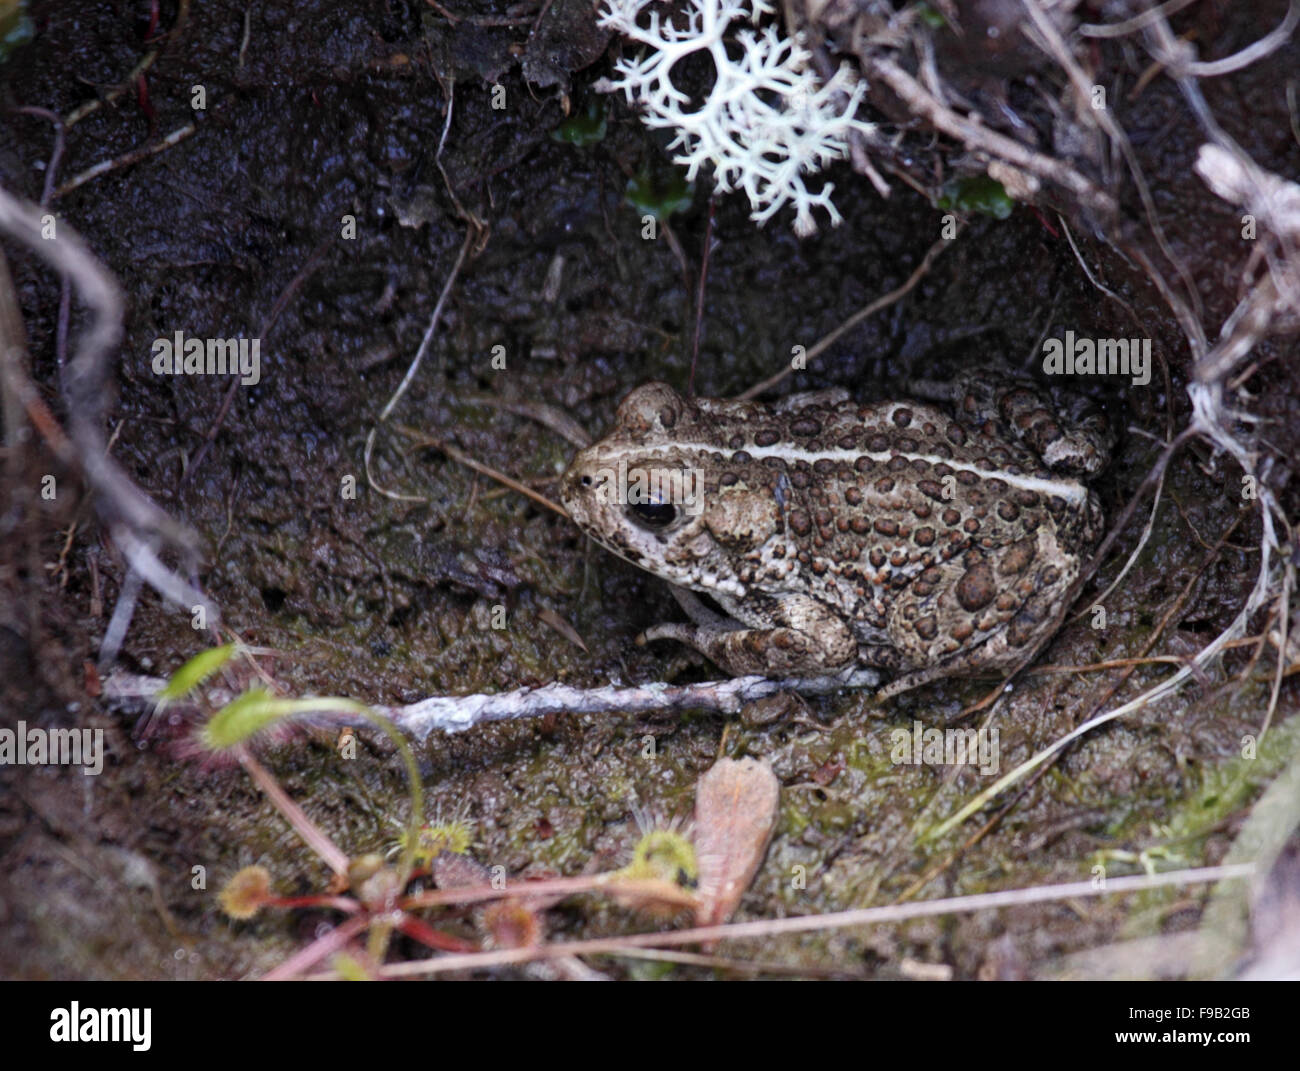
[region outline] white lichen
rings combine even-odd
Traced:
[[[688,0],[683,26],[652,12],[639,22],[650,0],[605,0],[599,23],[646,47],[637,58],[617,61],[618,80],[605,80],[600,89],[623,92],[629,103],[640,103],[647,126],[677,130],[669,150],[681,150],[674,158],[692,182],[705,164],[711,164],[719,191],[743,190],[750,202],[752,219],[763,224],[789,202],[795,210],[794,232],[802,236],[817,231],[812,209],[819,205],[836,225],[842,220],[830,198],[834,185],[826,182],[817,192],[809,191],[803,179],[848,154],[847,136],[855,129],[869,130],[871,125],[854,117],[865,90],[846,64],[822,85],[808,65],[810,55],[798,40],[783,37],[774,24],[757,28],[758,19],[773,14],[769,0]],[[702,100],[694,100],[673,82],[674,66],[691,55],[707,55],[713,62],[716,80]]]

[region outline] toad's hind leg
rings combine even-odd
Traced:
[[[1004,369],[991,376],[986,370],[965,369],[945,379],[910,379],[909,389],[923,399],[949,401],[960,419],[979,425],[991,422],[1004,428],[1035,452],[1051,470],[1078,476],[1094,476],[1107,466],[1116,437],[1104,413],[1087,397],[1063,388],[1050,389],[1031,378]]]

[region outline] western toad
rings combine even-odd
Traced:
[[[1100,416],[1060,418],[1041,390],[1021,380],[992,385],[968,373],[949,381],[913,384],[919,394],[953,403],[955,416],[922,401],[854,403],[842,389],[795,395],[774,404],[684,398],[664,383],[647,383],[624,398],[608,436],[578,453],[562,480],[561,500],[577,525],[610,551],[671,583],[693,624],[661,624],[645,632],[645,639],[676,638],[735,675],[848,676],[856,667],[876,667],[896,676],[882,694],[891,695],[939,677],[1013,666],[1052,633],[1066,593],[1103,530],[1098,500],[1082,480],[1104,467],[1111,442]],[[681,588],[707,595],[727,613],[720,616]]]

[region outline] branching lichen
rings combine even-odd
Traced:
[[[624,58],[615,63],[619,78],[600,85],[607,91],[622,90],[629,103],[640,103],[647,126],[677,130],[669,149],[680,150],[675,158],[692,182],[706,164],[711,164],[719,191],[744,190],[752,208],[751,219],[763,224],[788,203],[795,209],[794,231],[803,236],[817,231],[812,208],[821,207],[835,225],[842,220],[830,198],[834,184],[826,182],[816,193],[808,189],[803,178],[848,155],[848,135],[855,129],[869,130],[871,125],[854,117],[865,90],[846,64],[824,85],[808,66],[810,55],[797,39],[784,38],[774,24],[758,28],[758,20],[773,13],[767,0],[688,0],[684,26],[651,12],[641,21],[650,0],[606,0],[599,22],[646,48],[637,58]],[[703,100],[694,100],[672,80],[676,64],[691,55],[707,55],[714,65],[715,81]]]

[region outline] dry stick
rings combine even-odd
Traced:
[[[1291,0],[1287,13],[1279,26],[1259,40],[1231,56],[1212,62],[1188,62],[1181,65],[1181,71],[1194,77],[1214,77],[1239,70],[1254,63],[1270,54],[1287,43],[1300,20],[1300,4],[1295,0]],[[1163,23],[1163,16],[1153,21]]]
[[[824,914],[726,924],[675,931],[639,934],[466,954],[451,954],[427,960],[387,965],[379,970],[383,977],[394,978],[522,963],[559,956],[617,954],[626,949],[690,944],[742,938],[770,938],[782,935],[909,920],[965,912],[988,910],[1081,897],[1091,897],[1194,884],[1208,884],[1251,877],[1256,871],[1252,863],[1108,879],[1101,888],[1091,880],[925,901],[906,905],[890,905]]]
[[[677,952],[655,949],[626,949],[619,954],[624,958],[705,967],[719,971],[752,974],[791,975],[798,977],[837,980],[869,980],[866,970],[857,971],[844,967],[818,967],[806,964],[793,963],[789,964],[758,960],[751,961],[687,952]]]
[[[1111,218],[1118,211],[1114,199],[1074,169],[1056,159],[1037,152],[1010,138],[962,116],[943,104],[893,61],[882,57],[865,58],[863,63],[869,76],[887,85],[913,113],[927,120],[938,129],[962,142],[968,149],[1007,161],[1037,177],[1053,182],[1070,192],[1102,219]]]
[[[241,41],[237,56],[237,71],[243,71],[246,55],[251,36],[251,22],[252,4],[250,3],[245,9],[243,21],[243,29]]]
[[[115,279],[101,266],[69,224],[58,222],[57,239],[44,239],[41,210],[0,189],[0,231],[23,243],[71,280],[90,312],[89,323],[78,339],[75,355],[63,371],[62,384],[77,461],[88,483],[97,493],[97,509],[127,559],[161,595],[184,607],[203,607],[210,622],[219,619],[218,608],[185,579],[165,567],[150,544],[157,540],[180,553],[191,567],[198,559],[198,540],[192,530],[174,520],[131,481],[109,455],[102,427],[109,359],[121,341],[123,298]]]
[[[901,286],[872,302],[854,314],[812,346],[805,355],[806,361],[810,362],[822,353],[844,334],[873,314],[897,302],[913,289],[929,271],[935,259],[954,239],[939,239],[929,249],[918,266]],[[749,400],[770,390],[793,372],[793,367],[786,367],[779,373],[751,387],[737,396],[737,400]]]
[[[1270,695],[1269,705],[1259,731],[1260,740],[1266,734],[1270,726],[1279,701],[1281,683],[1285,674],[1286,652],[1290,619],[1289,601],[1295,575],[1294,569],[1287,569],[1283,575],[1282,587],[1278,599],[1278,626],[1279,634],[1275,670]],[[1263,631],[1269,632],[1267,624]]]
[[[511,27],[528,25],[533,22],[532,16],[462,16],[454,14],[435,0],[425,0],[427,5],[449,20],[453,25],[462,22],[478,27],[489,28]]]
[[[1114,38],[1127,35],[1147,27],[1157,20],[1180,11],[1197,0],[1170,0],[1165,5],[1145,11],[1127,20],[1111,24],[1083,24],[1078,27],[1078,31],[1082,36],[1097,38]]]
[[[1300,121],[1297,117],[1297,92],[1296,81],[1288,80],[1286,93],[1288,108],[1288,117],[1293,139],[1300,145]]]
[[[584,449],[592,443],[592,435],[567,413],[557,407],[538,401],[504,398],[491,395],[466,393],[457,395],[460,401],[494,407],[525,417],[547,428],[578,449]]]
[[[45,170],[45,175],[40,205],[47,206],[53,194],[55,176],[65,148],[65,124],[57,114],[47,109],[34,106],[24,106],[14,109],[18,113],[43,118],[54,124],[55,130],[55,140],[53,149]]]
[[[332,930],[295,953],[263,977],[264,982],[291,979],[332,953],[339,952],[371,925],[373,920],[369,915],[357,915],[346,920]]]
[[[410,364],[403,379],[381,412],[376,424],[367,435],[363,457],[365,471],[369,485],[375,490],[386,497],[399,501],[422,502],[427,500],[424,496],[413,496],[387,490],[379,485],[372,474],[370,463],[374,444],[379,428],[388,418],[411,384],[430,346],[447,300],[475,236],[475,226],[469,225],[458,254],[438,299],[417,352]]]
[[[538,880],[517,880],[501,885],[488,885],[449,887],[402,897],[399,902],[403,910],[414,910],[434,907],[467,905],[506,899],[518,900],[525,903],[543,897],[550,898],[589,893],[615,896],[654,899],[677,908],[696,908],[700,903],[696,894],[664,879],[650,878],[629,878],[615,871],[607,872]]]
[[[1279,313],[1297,313],[1297,283],[1286,276],[1295,274],[1296,242],[1300,237],[1300,187],[1258,167],[1226,134],[1210,130],[1215,143],[1201,146],[1194,169],[1217,196],[1228,202],[1242,205],[1275,235],[1285,250],[1285,263],[1276,266],[1270,259],[1269,272],[1251,291],[1225,322],[1214,350],[1200,359],[1195,376],[1204,384],[1224,379],[1253,348],[1256,341],[1266,334]],[[1189,79],[1185,92],[1200,99],[1196,84]]]
[[[198,124],[192,121],[175,130],[159,141],[136,148],[113,159],[96,164],[59,186],[54,192],[54,198],[61,197],[91,180],[103,174],[126,167],[164,151],[185,140],[198,131]]]
[[[536,33],[541,22],[552,6],[553,0],[545,0],[538,14],[532,24],[530,32],[530,37]]]
[[[1193,359],[1200,361],[1208,349],[1208,344],[1203,327],[1198,317],[1184,299],[1173,290],[1164,276],[1151,261],[1145,250],[1135,244],[1122,247],[1142,268],[1149,281],[1155,285],[1165,302],[1174,313],[1187,340]]]
[[[3,249],[0,247],[0,409],[4,422],[7,469],[14,487],[19,485],[22,462],[20,448],[26,437],[22,419],[24,411],[56,455],[67,464],[76,464],[71,446],[26,373],[27,357],[27,340],[21,309]],[[7,515],[0,529],[6,537],[17,522],[17,512],[6,509]]]
[[[1195,339],[1190,339],[1196,357],[1204,352],[1204,335],[1199,330],[1201,307],[1200,294],[1188,269],[1174,254],[1167,241],[1150,189],[1127,134],[1108,110],[1089,109],[1087,114],[1108,136],[1123,156],[1140,198],[1152,233],[1162,253],[1181,278],[1195,310],[1198,332]],[[1041,40],[1034,42],[1064,70],[1080,102],[1089,100],[1093,85],[1085,75],[1056,28],[1040,8],[1036,0],[1020,0]],[[1033,40],[1032,35],[1025,33],[1028,39]],[[1202,349],[1196,349],[1198,341]]]
[[[40,203],[42,207],[48,206],[54,194],[54,184],[65,147],[65,124],[57,114],[47,109],[33,106],[25,106],[14,109],[19,113],[46,119],[55,125],[54,145],[46,167]],[[68,326],[70,315],[70,284],[67,276],[62,276],[60,286],[60,300],[58,317],[56,323],[56,356],[57,366],[61,372],[66,362],[66,347]]]
[[[1120,584],[1131,568],[1135,566],[1139,556],[1152,534],[1159,507],[1163,483],[1163,479],[1153,498],[1152,507],[1142,534],[1124,566],[1106,589],[1094,599],[1094,603],[1104,601]],[[1058,212],[1058,218],[1072,250],[1089,281],[1099,290],[1114,300],[1124,308],[1140,332],[1142,325],[1132,305],[1097,279],[1078,248],[1070,228],[1063,217]],[[1173,391],[1170,383],[1167,363],[1162,358],[1160,363],[1164,374],[1167,400],[1166,419],[1166,439],[1172,439],[1175,420],[1173,409]],[[1075,619],[1082,617],[1086,610],[1081,610]]]
[[[433,732],[457,733],[487,722],[539,717],[550,714],[616,713],[622,715],[706,709],[736,715],[746,704],[784,692],[795,691],[805,695],[825,695],[879,684],[879,673],[864,668],[839,679],[829,677],[780,679],[752,676],[688,685],[668,685],[656,682],[643,685],[581,688],[559,683],[503,693],[429,697],[402,707],[369,704],[369,709],[422,742]],[[104,701],[131,709],[149,709],[167,680],[117,671],[105,674],[101,685]],[[302,713],[302,719],[318,726],[364,728],[371,724],[365,720],[330,708]],[[222,689],[213,689],[208,697],[215,703],[226,703],[236,696]]]
[[[561,506],[516,480],[493,468],[472,458],[460,450],[442,440],[429,436],[418,429],[403,425],[396,425],[397,430],[411,438],[417,447],[429,447],[439,450],[454,461],[483,475],[528,498],[568,520],[568,514]]]
[[[1080,619],[1090,612],[1092,606],[1102,604],[1120,585],[1131,569],[1136,566],[1140,556],[1153,534],[1158,516],[1164,489],[1164,473],[1154,489],[1151,507],[1141,534],[1123,566],[1111,582],[1091,600],[1091,606],[1080,609],[1076,615],[1070,619],[1070,624]]]
[[[289,303],[295,298],[310,277],[317,269],[333,242],[332,234],[318,244],[309,256],[304,265],[280,294],[267,317],[260,326],[257,337],[265,341]],[[177,485],[178,489],[186,484],[205,458],[211,448],[232,404],[241,380],[236,375],[226,391],[222,404],[199,449],[191,460],[185,466]]]
[[[159,56],[159,49],[154,49],[145,55],[130,72],[122,82],[99,97],[85,103],[72,111],[63,121],[64,128],[69,128],[74,125],[106,104],[114,102],[135,85],[136,79],[149,69]]]
[[[1266,565],[1270,546],[1276,546],[1271,519],[1274,513],[1291,536],[1290,523],[1266,485],[1254,461],[1225,428],[1221,382],[1286,311],[1297,312],[1296,288],[1286,269],[1296,263],[1295,237],[1300,234],[1300,212],[1288,212],[1285,206],[1300,203],[1300,189],[1260,168],[1216,122],[1193,74],[1213,75],[1240,68],[1271,52],[1288,38],[1300,19],[1300,6],[1293,0],[1281,26],[1258,43],[1216,64],[1198,64],[1189,60],[1189,47],[1175,40],[1164,17],[1153,20],[1154,55],[1168,67],[1213,144],[1201,147],[1196,168],[1201,177],[1219,197],[1243,204],[1264,217],[1282,244],[1287,261],[1277,266],[1269,256],[1269,275],[1231,314],[1213,351],[1197,353],[1196,382],[1203,390],[1193,393],[1196,421],[1216,445],[1229,451],[1247,471],[1261,476],[1260,509],[1266,536],[1261,547]],[[1269,728],[1280,694],[1285,649],[1279,646],[1275,675],[1261,735]],[[1287,563],[1278,604],[1285,613],[1295,569]],[[1260,583],[1248,602],[1263,594]]]
[[[716,203],[715,197],[709,196],[709,210],[707,218],[696,299],[696,310],[690,373],[688,384],[688,395],[693,397],[695,392],[694,383],[700,347],[704,302]]]

